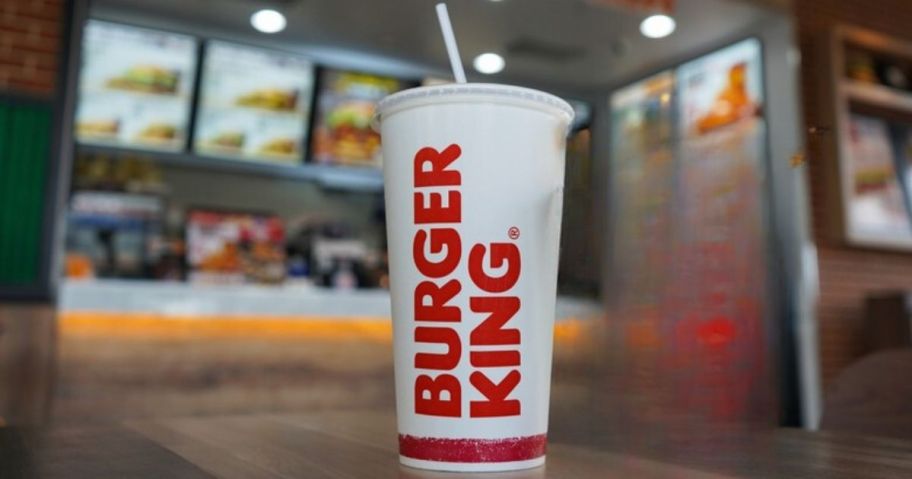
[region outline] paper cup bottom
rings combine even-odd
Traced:
[[[528,469],[538,467],[545,463],[545,455],[528,460],[507,462],[470,463],[456,462],[447,462],[424,460],[411,458],[400,455],[400,463],[405,466],[419,469],[452,472],[498,472]]]
[[[529,436],[492,439],[464,439],[419,437],[400,434],[400,462],[406,466],[441,471],[454,471],[489,472],[526,469],[540,466],[544,461],[547,438],[545,434]]]

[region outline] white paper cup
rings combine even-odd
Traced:
[[[574,114],[570,105],[555,96],[530,89],[502,85],[464,84],[415,88],[386,97],[378,107],[383,153],[394,338],[395,374],[401,463],[412,467],[449,471],[502,471],[543,465],[548,417],[553,330],[564,171],[566,133]]]

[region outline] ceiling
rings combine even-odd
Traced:
[[[612,2],[585,0],[449,0],[449,10],[461,52],[471,80],[526,84],[566,92],[593,92],[649,72],[674,59],[680,59],[719,45],[721,41],[735,38],[751,26],[777,18],[781,13],[765,4],[777,5],[773,0],[678,0],[674,14],[679,29],[666,39],[651,40],[639,35],[638,26],[645,13],[608,5]],[[324,64],[402,75],[422,76],[430,71],[442,76],[447,74],[447,62],[434,11],[434,0],[159,0],[92,0],[91,16],[196,34],[202,37],[226,39],[302,52]],[[259,34],[249,26],[250,13],[265,7],[281,10],[288,18],[288,29],[276,35]],[[470,66],[473,56],[486,51],[498,52],[506,58],[506,70],[490,77],[472,72]]]

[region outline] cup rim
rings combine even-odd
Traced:
[[[556,95],[529,88],[502,84],[480,83],[469,83],[461,84],[453,83],[444,85],[422,86],[401,91],[388,96],[379,101],[372,123],[377,131],[384,117],[405,109],[429,103],[483,101],[487,102],[516,104],[560,115],[565,115],[568,122],[572,122],[575,112],[570,104]]]

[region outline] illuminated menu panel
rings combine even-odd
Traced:
[[[322,70],[320,80],[320,88],[317,99],[317,111],[311,147],[312,161],[319,163],[356,166],[368,166],[379,167],[381,162],[380,135],[371,128],[371,120],[379,100],[411,85],[394,78],[359,73],[330,70]]]
[[[83,46],[76,120],[76,137],[79,142],[175,151],[183,149],[187,137],[197,59],[197,42],[194,37],[92,20],[86,24]]]
[[[295,164],[302,161],[310,113],[313,82],[313,65],[308,61],[295,55],[221,42],[208,42],[203,64],[199,108],[193,150],[205,155],[249,160]]]

